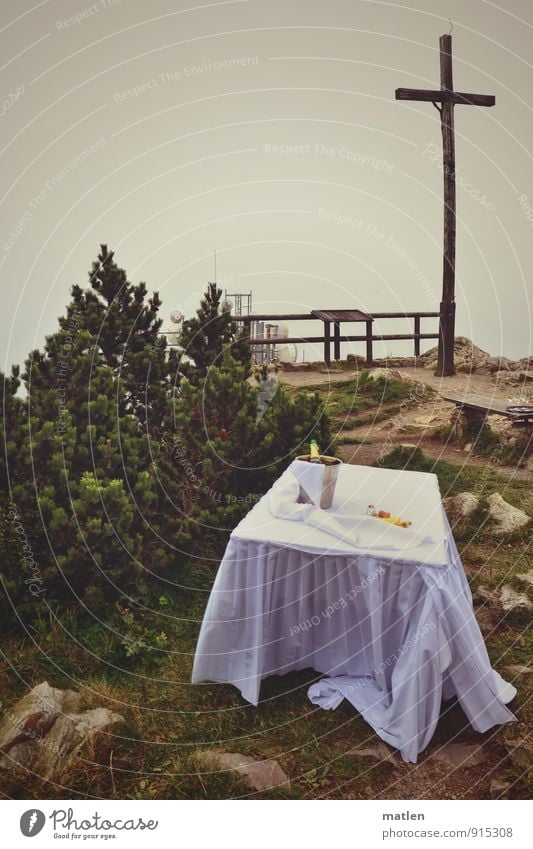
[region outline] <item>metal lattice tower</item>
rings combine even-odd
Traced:
[[[232,312],[236,315],[250,315],[252,312],[252,292],[246,293],[230,293],[225,289],[225,301],[231,305]],[[238,330],[242,329],[242,323],[238,322]]]

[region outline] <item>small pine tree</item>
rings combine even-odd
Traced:
[[[24,568],[25,559],[31,553],[29,544],[24,534],[24,528],[19,526],[17,508],[13,501],[13,489],[20,480],[21,473],[19,463],[24,440],[25,418],[25,405],[17,395],[20,386],[19,367],[14,365],[10,377],[0,372],[0,397],[2,413],[0,419],[0,616],[5,622],[8,617],[12,619],[13,612],[8,599],[12,595],[17,596],[23,582],[30,574]]]
[[[47,338],[43,351],[34,351],[27,360],[24,375],[27,395],[16,431],[19,441],[11,492],[46,587],[46,601],[67,602],[79,597],[95,603],[115,600],[122,592],[132,599],[146,594],[154,576],[162,576],[177,566],[181,557],[174,544],[180,529],[179,509],[169,507],[169,492],[175,497],[179,483],[175,470],[159,469],[161,454],[158,437],[168,413],[171,391],[165,349],[159,338],[158,300],[155,296],[145,304],[146,286],[132,287],[103,245],[91,291],[75,287],[65,315],[59,319],[59,330]],[[11,573],[8,577],[18,590],[17,604],[24,604],[23,574]],[[13,415],[18,409],[14,385],[9,384],[7,397]],[[149,425],[155,416],[158,428]]]
[[[160,333],[162,321],[158,315],[161,302],[157,291],[148,299],[146,283],[133,284],[129,282],[125,271],[116,265],[113,252],[103,243],[98,257],[89,273],[90,289],[83,289],[75,284],[72,289],[72,300],[65,317],[59,318],[60,328],[69,336],[73,325],[89,332],[100,363],[109,366],[123,386],[122,411],[132,414],[154,435],[161,435],[160,424],[166,412],[167,393],[174,364],[172,357],[167,357],[165,337]]]
[[[146,286],[132,286],[103,245],[91,277],[91,289],[73,288],[71,300],[55,334],[48,336],[43,350],[30,353],[23,376],[27,394],[24,400],[17,396],[20,385],[18,368],[2,381],[4,418],[2,433],[4,450],[0,462],[0,474],[12,501],[4,501],[0,534],[1,573],[8,600],[27,620],[40,614],[44,604],[84,603],[103,615],[108,604],[123,595],[132,603],[160,591],[160,579],[174,580],[185,552],[200,556],[221,551],[231,529],[296,454],[306,450],[309,438],[316,437],[324,451],[329,443],[329,426],[318,396],[297,395],[293,400],[281,386],[258,416],[258,389],[250,380],[250,349],[244,338],[237,339],[229,311],[220,308],[221,291],[211,283],[195,318],[186,324],[183,342],[190,359],[187,377],[177,376],[176,385],[171,387],[170,372],[175,365],[160,342],[157,295],[146,303]],[[28,590],[37,569],[39,580],[36,594]],[[20,549],[21,527],[24,533],[24,553]]]
[[[12,484],[16,482],[17,460],[20,453],[25,419],[25,404],[17,394],[21,384],[19,376],[20,372],[19,366],[13,366],[10,377],[0,372],[0,402],[1,406],[0,429],[0,498],[7,498],[11,490]]]
[[[198,380],[205,377],[211,366],[220,366],[225,352],[229,351],[235,360],[241,363],[248,377],[251,366],[251,354],[244,333],[238,334],[229,309],[221,304],[222,290],[217,287],[216,283],[209,283],[195,317],[184,322],[180,340],[183,351],[181,370],[190,380]]]

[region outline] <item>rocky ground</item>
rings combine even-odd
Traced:
[[[337,431],[341,430],[344,443],[339,446],[339,454],[346,463],[373,464],[393,441],[423,447],[425,452],[436,459],[445,459],[457,463],[465,462],[502,468],[502,452],[478,452],[475,439],[462,445],[446,432],[457,406],[442,396],[473,394],[480,395],[505,404],[533,403],[533,358],[512,361],[505,358],[493,358],[464,338],[457,338],[456,343],[456,375],[444,379],[433,374],[436,363],[436,348],[430,350],[416,361],[412,358],[391,359],[375,362],[372,372],[375,377],[383,375],[390,380],[399,380],[412,384],[412,403],[403,403],[400,408],[381,418],[388,406],[376,403],[374,416],[368,415],[364,423],[351,428],[350,415],[337,424]],[[335,364],[329,369],[320,364],[283,368],[277,372],[277,379],[291,387],[300,389],[310,385],[330,388],[333,396],[337,384],[350,381],[366,366],[359,362]],[[506,417],[491,415],[488,421],[490,428],[503,444],[522,440],[523,436]],[[511,451],[507,452],[514,475],[527,480],[533,470],[533,462],[526,457],[517,462]],[[425,398],[420,391],[424,386],[433,391]]]

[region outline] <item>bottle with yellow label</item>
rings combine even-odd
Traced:
[[[313,463],[321,463],[320,454],[317,442],[315,439],[310,440],[309,461]]]

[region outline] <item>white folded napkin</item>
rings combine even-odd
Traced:
[[[291,465],[290,470],[298,482],[304,492],[315,506],[319,507],[322,493],[325,466],[320,463],[312,463],[300,460],[295,460]]]
[[[436,542],[432,536],[418,534],[409,527],[405,528],[382,522],[368,515],[321,509],[313,503],[302,504],[298,502],[300,484],[303,478],[309,484],[315,497],[321,498],[314,486],[314,479],[312,475],[297,479],[291,466],[291,473],[276,481],[269,494],[269,505],[272,513],[276,518],[301,521],[307,524],[349,543],[358,548],[373,549],[371,548],[399,551]],[[301,465],[313,466],[302,461]],[[311,498],[312,493],[305,487]]]
[[[268,494],[270,510],[276,518],[302,520],[316,507],[311,503],[298,503],[300,488],[298,481],[292,474],[285,475],[274,483]]]

